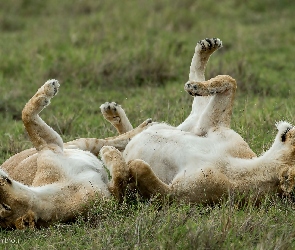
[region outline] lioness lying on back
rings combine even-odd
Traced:
[[[102,158],[108,164],[119,158],[127,162],[128,170],[124,175],[130,174],[142,194],[146,197],[156,196],[163,197],[167,195],[176,199],[200,203],[206,203],[217,202],[232,189],[246,194],[252,192],[258,196],[268,193],[288,193],[294,188],[295,136],[295,128],[287,122],[277,123],[278,133],[271,148],[261,156],[257,157],[240,135],[230,128],[230,123],[235,92],[237,86],[235,80],[229,76],[225,75],[218,76],[206,81],[204,75],[206,64],[211,54],[223,45],[219,39],[204,39],[197,44],[190,69],[189,80],[185,85],[185,90],[194,97],[192,111],[188,118],[178,127],[174,127],[161,123],[153,123],[146,130],[135,136],[127,146],[122,155],[119,151],[112,147],[103,147],[101,151],[103,153]],[[124,173],[125,165],[121,172]]]
[[[93,199],[108,198],[112,194],[119,198],[119,193],[123,181],[117,172],[116,164],[122,167],[126,162],[114,161],[111,172],[112,178],[109,182],[107,172],[100,160],[95,156],[103,145],[111,145],[123,150],[133,136],[143,130],[150,121],[150,118],[137,128],[117,137],[104,139],[80,139],[64,144],[60,136],[37,115],[50,103],[50,99],[57,93],[60,84],[55,80],[50,80],[45,83],[29,101],[24,108],[22,114],[22,119],[31,141],[35,148],[24,151],[12,157],[2,165],[0,172],[0,226],[4,228],[18,228],[46,226],[58,221],[65,222],[73,219],[78,215],[87,211],[87,203]],[[130,129],[125,112],[118,106],[110,110],[110,105],[103,105],[102,109],[106,116],[111,113],[112,117],[107,117],[120,132]]]
[[[190,79],[185,88],[191,95],[195,96],[191,114],[179,127],[172,127],[165,124],[153,124],[146,130],[134,137],[128,145],[123,154],[113,147],[106,146],[99,150],[104,145],[112,145],[123,150],[131,137],[143,130],[148,121],[136,130],[116,138],[106,140],[88,139],[80,139],[64,145],[60,137],[42,121],[38,114],[48,104],[49,99],[57,92],[58,85],[57,81],[50,81],[43,86],[24,108],[23,115],[24,124],[37,151],[33,149],[20,153],[2,165],[16,179],[28,183],[24,185],[14,180],[1,170],[0,187],[0,226],[5,227],[13,227],[20,228],[47,225],[56,221],[66,221],[72,219],[85,208],[84,204],[98,196],[108,197],[112,193],[121,200],[125,185],[131,175],[143,195],[149,197],[156,195],[164,196],[169,195],[176,199],[206,203],[218,200],[230,190],[235,190],[243,192],[256,191],[258,195],[270,192],[290,192],[294,186],[294,128],[284,121],[277,125],[279,131],[272,148],[261,157],[256,157],[248,145],[237,133],[230,129],[230,122],[233,102],[236,86],[235,80],[228,76],[219,76],[205,82],[204,73],[206,64],[211,54],[221,46],[220,39],[206,39],[197,44],[190,71]],[[106,104],[101,108],[110,112],[107,116],[120,132],[133,128],[125,116],[117,117],[115,104]],[[111,182],[107,180],[106,172],[97,158],[81,149],[97,154],[100,150],[101,157],[112,176]],[[121,130],[119,121],[123,121],[125,129]],[[24,173],[28,174],[23,178]]]

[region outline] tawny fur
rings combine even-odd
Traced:
[[[85,139],[81,138],[64,144],[60,136],[40,118],[39,113],[50,103],[50,99],[57,93],[60,84],[55,80],[50,80],[43,85],[24,107],[22,114],[24,124],[34,148],[26,150],[15,155],[8,160],[1,166],[0,175],[0,226],[4,228],[18,228],[46,226],[58,221],[65,222],[74,219],[77,215],[82,214],[87,210],[87,205],[91,200],[108,198],[112,194],[119,199],[122,195],[118,192],[125,187],[115,166],[110,172],[113,180],[109,181],[107,172],[102,163],[96,156],[104,145],[110,145],[123,150],[132,137],[143,130],[152,121],[149,119],[133,130],[122,108],[118,105],[113,112],[121,121],[121,126],[128,127],[130,131],[113,138],[101,139],[89,138]],[[113,124],[112,117],[107,119]]]
[[[283,122],[277,124],[278,133],[271,148],[258,158],[240,135],[230,128],[230,123],[235,93],[237,86],[235,81],[232,77],[225,75],[218,76],[206,81],[204,75],[207,62],[211,54],[222,46],[220,39],[204,39],[197,44],[190,69],[189,82],[185,84],[185,90],[194,97],[192,111],[188,118],[176,128],[163,123],[153,123],[145,130],[133,138],[126,148],[121,156],[127,163],[128,169],[138,188],[145,197],[157,196],[162,197],[167,195],[176,199],[190,202],[203,203],[217,202],[231,191],[235,191],[247,194],[251,193],[259,197],[269,193],[289,193],[294,187],[294,164],[295,156],[294,152],[295,130],[289,123]],[[118,150],[115,157],[118,159]]]
[[[254,192],[258,195],[269,193],[291,192],[294,187],[294,146],[295,130],[288,122],[277,123],[278,133],[272,147],[263,155],[258,158],[239,134],[229,128],[236,86],[235,80],[228,76],[218,76],[205,82],[205,68],[211,54],[222,46],[220,39],[206,39],[199,42],[196,47],[190,70],[189,81],[185,86],[185,90],[195,97],[189,117],[176,128],[165,124],[152,124],[145,130],[133,138],[122,155],[116,147],[123,150],[131,137],[142,130],[149,122],[144,123],[138,131],[123,137],[107,140],[81,139],[65,144],[57,134],[41,120],[38,114],[49,102],[42,93],[47,85],[32,98],[24,109],[23,118],[27,130],[36,149],[27,150],[9,159],[2,167],[9,172],[10,176],[1,171],[0,186],[0,223],[2,227],[13,227],[20,228],[46,225],[58,220],[65,221],[72,219],[79,212],[83,212],[86,203],[97,196],[109,197],[111,193],[121,200],[127,182],[131,174],[141,193],[146,197],[156,196],[163,197],[168,195],[176,199],[199,203],[217,202],[232,190],[244,193]],[[119,133],[128,131],[133,128],[124,112],[118,111],[115,103],[107,103],[100,108],[108,120],[115,126]],[[111,173],[113,179],[108,182],[105,170],[93,154],[98,154],[99,150],[104,163]],[[49,88],[49,93],[44,95],[49,99],[56,93]],[[28,186],[11,179],[13,175]],[[20,173],[28,170],[24,178]],[[91,150],[92,154],[83,150]],[[57,83],[55,80],[48,83]]]

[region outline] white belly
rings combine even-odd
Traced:
[[[47,166],[51,166],[52,169],[56,169],[56,171],[61,173],[62,178],[59,180],[63,183],[75,184],[79,185],[79,184],[85,187],[91,187],[91,189],[100,189],[106,191],[107,187],[108,178],[106,170],[104,169],[101,161],[95,156],[89,152],[77,149],[65,149],[63,153],[57,154],[49,150],[46,150],[42,152],[38,159],[38,164]]]
[[[127,162],[134,159],[141,159],[147,162],[151,167],[157,176],[164,182],[169,183],[175,176],[179,172],[184,169],[199,169],[205,166],[209,166],[213,164],[221,158],[225,158],[225,153],[228,148],[229,141],[219,138],[225,136],[215,132],[210,134],[206,137],[200,137],[188,132],[185,132],[170,126],[163,124],[158,124],[150,127],[133,138],[124,151],[124,157]]]

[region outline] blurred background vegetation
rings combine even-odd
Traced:
[[[238,81],[238,90],[232,124],[233,128],[239,132],[257,153],[261,153],[269,147],[276,132],[274,125],[276,121],[284,119],[294,123],[295,66],[294,62],[295,48],[295,24],[294,20],[295,2],[291,0],[251,0],[245,1],[233,0],[207,1],[193,0],[128,0],[124,1],[106,0],[49,0],[45,1],[27,0],[0,1],[0,139],[0,157],[1,163],[13,154],[31,146],[21,121],[21,111],[26,102],[47,79],[54,78],[59,80],[61,84],[60,93],[52,102],[51,106],[42,112],[42,118],[62,135],[65,141],[80,137],[107,137],[116,133],[102,118],[99,109],[100,104],[106,101],[116,101],[124,107],[134,126],[149,117],[156,121],[164,121],[174,125],[179,124],[189,114],[192,100],[183,90],[183,85],[188,80],[189,67],[196,43],[205,37],[219,37],[223,42],[224,47],[212,56],[206,72],[208,78],[221,74],[229,74]]]

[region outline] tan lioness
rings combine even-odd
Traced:
[[[103,163],[95,156],[103,145],[111,145],[123,150],[133,136],[142,131],[151,120],[149,119],[132,131],[129,122],[123,110],[116,103],[102,105],[101,109],[106,117],[116,126],[119,132],[130,131],[117,137],[105,139],[80,139],[64,144],[60,136],[39,117],[39,113],[50,103],[50,99],[57,94],[59,87],[58,80],[49,80],[43,85],[24,107],[22,114],[23,122],[34,148],[26,150],[12,157],[3,164],[0,173],[0,226],[4,228],[18,228],[46,226],[58,221],[65,222],[73,219],[87,208],[86,204],[93,199],[107,198],[114,194],[118,199],[120,188],[124,180],[120,179],[123,175],[117,172],[116,165],[111,169],[110,173],[113,177],[109,182],[107,170],[103,167]],[[124,163],[114,161],[121,167]]]
[[[126,161],[128,170],[141,193],[146,197],[156,196],[160,197],[169,196],[175,199],[199,203],[206,203],[217,202],[232,190],[246,194],[251,193],[258,196],[268,193],[288,193],[294,188],[295,136],[295,128],[287,122],[277,122],[278,133],[271,148],[261,156],[257,157],[240,135],[230,128],[230,124],[234,98],[237,86],[236,82],[232,77],[225,75],[217,76],[205,82],[204,76],[205,68],[211,54],[222,46],[220,39],[204,39],[197,44],[190,68],[189,80],[185,85],[185,90],[194,97],[192,111],[188,118],[176,128],[163,123],[153,123],[145,130],[134,137],[126,147],[120,158]],[[120,152],[112,147],[103,147],[101,151],[107,166],[112,163],[112,159],[118,159]]]

